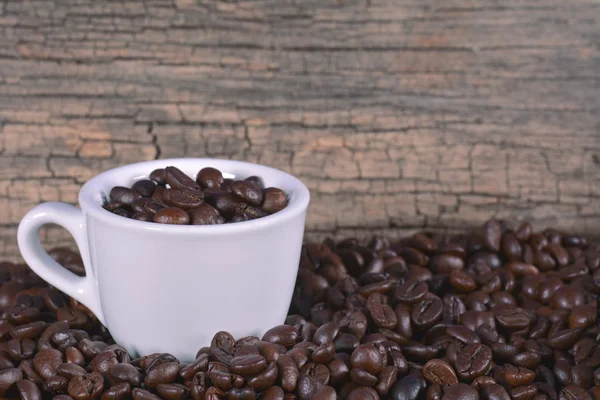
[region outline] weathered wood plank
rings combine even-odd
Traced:
[[[418,229],[446,232],[472,226],[492,215],[513,219],[534,218],[539,228],[553,224],[594,236],[600,234],[600,4],[594,0],[447,0],[267,0],[226,2],[211,0],[167,0],[108,2],[87,0],[11,1],[0,2],[0,257],[16,258],[15,227],[24,213],[40,201],[58,200],[75,203],[79,185],[101,170],[135,161],[159,157],[202,156],[242,159],[268,164],[296,174],[308,184],[314,196],[306,232],[313,237],[380,232],[396,236]],[[69,235],[51,228],[44,233],[47,243],[67,243]]]

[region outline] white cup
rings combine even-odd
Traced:
[[[273,168],[239,161],[189,158],[150,161],[125,166],[102,173],[88,181],[79,192],[80,209],[63,203],[44,203],[33,208],[21,221],[18,231],[18,245],[25,260],[40,277],[88,307],[109,330],[116,342],[124,346],[133,356],[167,351],[183,361],[193,360],[198,349],[209,344],[214,334],[219,331],[229,331],[235,338],[249,335],[262,336],[269,328],[284,323],[291,299],[299,264],[306,213],[310,198],[308,189],[297,178]],[[267,187],[279,187],[288,194],[289,202],[286,208],[272,215],[249,221],[229,224],[201,226],[160,224],[129,219],[110,213],[101,207],[113,186],[131,186],[136,180],[147,179],[152,170],[173,165],[194,178],[200,169],[211,166],[221,170],[226,178],[243,178],[253,175],[261,177]],[[82,255],[86,276],[80,277],[63,268],[48,255],[41,245],[38,232],[43,225],[50,223],[61,225],[72,234]]]

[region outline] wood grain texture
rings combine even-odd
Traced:
[[[234,158],[262,163],[297,174],[311,187],[312,199],[306,234],[315,237],[353,233],[363,236],[376,232],[397,235],[416,229],[448,231],[470,227],[493,215],[517,220],[529,218],[540,228],[553,224],[593,236],[600,231],[600,3],[595,0],[300,0],[219,1],[215,0],[81,1],[0,1],[0,257],[16,258],[16,225],[25,212],[40,201],[58,200],[75,203],[79,185],[101,170],[136,161],[179,156]],[[48,244],[64,242],[65,233],[45,232]]]

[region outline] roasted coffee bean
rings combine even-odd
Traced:
[[[78,365],[71,363],[62,363],[57,369],[57,373],[69,379],[71,379],[76,376],[82,376],[87,374],[87,371],[82,367]]]
[[[403,303],[410,304],[414,304],[419,302],[423,300],[428,291],[428,287],[425,282],[421,282],[414,280],[410,280],[397,287],[394,293],[396,299]]]
[[[270,363],[272,362],[276,362],[280,354],[285,354],[287,351],[286,347],[282,345],[274,343],[262,341],[258,341],[255,345],[259,351],[262,356]],[[308,354],[307,357],[308,360]]]
[[[247,356],[236,356],[231,360],[229,369],[231,372],[245,377],[255,375],[265,369],[267,365],[266,359],[259,355],[249,355]]]
[[[0,395],[4,395],[10,389],[19,381],[24,378],[21,369],[15,368],[11,368],[0,371]]]
[[[176,384],[158,384],[156,388],[157,393],[167,400],[182,400],[186,399],[189,392],[189,388],[184,385],[175,383]]]
[[[263,198],[263,194],[261,190],[255,185],[249,181],[243,180],[241,181],[235,181],[231,186],[231,190],[233,194],[248,204],[256,207],[261,205]]]
[[[282,388],[278,386],[273,386],[268,389],[264,391],[259,395],[258,399],[261,400],[283,400],[285,399],[284,394],[284,392]]]
[[[592,400],[591,396],[582,388],[576,385],[569,385],[561,390],[558,397],[559,400]]]
[[[254,390],[259,392],[268,388],[269,387],[274,385],[278,375],[278,369],[276,363],[272,362],[261,372],[253,377],[248,379],[247,382],[248,387]]]
[[[131,215],[131,219],[138,220],[138,221],[151,222],[153,221],[153,215],[149,213],[143,212],[137,212]]]
[[[374,375],[378,374],[382,370],[385,365],[385,359],[380,349],[372,343],[368,343],[358,346],[352,353],[350,361],[353,368],[361,369]]]
[[[68,389],[69,379],[61,375],[55,375],[44,382],[43,386],[43,390],[50,393],[55,394],[61,394],[66,393]]]
[[[111,367],[109,373],[110,377],[116,382],[125,382],[129,383],[132,387],[136,387],[140,386],[143,380],[142,374],[133,365],[125,363],[120,363]]]
[[[286,325],[279,325],[267,331],[263,336],[262,341],[278,344],[288,347],[295,345],[298,341],[299,337],[299,332],[295,327]]]
[[[525,368],[514,367],[512,366],[504,370],[504,378],[508,384],[514,387],[523,386],[529,384],[534,380],[536,376],[535,372]]]
[[[295,362],[288,354],[283,354],[279,356],[277,362],[278,368],[281,387],[285,390],[289,392],[294,391],[296,387],[299,377],[299,370]]]
[[[203,203],[204,199],[204,192],[196,192],[188,190],[176,189],[166,189],[163,193],[162,197],[165,204],[170,206],[179,208],[183,210],[190,210],[194,209],[198,207]]]
[[[131,188],[141,194],[142,196],[147,197],[151,197],[155,189],[156,185],[154,181],[146,179],[136,181],[132,186]]]
[[[115,202],[126,205],[132,205],[134,202],[142,197],[140,193],[135,190],[128,188],[120,186],[116,186],[111,189],[110,194],[110,199]]]
[[[269,214],[272,214],[282,210],[286,207],[288,202],[286,193],[282,190],[278,188],[271,187],[263,190],[263,200],[261,206],[262,210],[263,210]]]
[[[197,207],[190,211],[190,223],[193,225],[208,225],[223,224],[227,221],[220,213],[219,211],[207,203],[202,203]]]
[[[391,393],[391,399],[396,400],[417,400],[419,396],[423,389],[421,383],[417,377],[411,375],[407,375],[399,380],[393,387]]]
[[[203,188],[213,188],[217,189],[220,188],[224,181],[223,175],[222,175],[221,171],[211,167],[202,168],[198,173],[196,178],[196,182]]]
[[[393,309],[389,305],[385,303],[387,297],[377,292],[370,295],[367,301],[366,307],[376,325],[381,328],[386,328],[391,329],[396,327],[398,321]]]
[[[29,380],[19,380],[16,385],[21,400],[42,400],[42,394],[38,386],[33,382]]]
[[[412,322],[420,329],[425,329],[435,324],[442,316],[443,304],[440,298],[434,297],[432,298],[426,298],[415,305],[411,314]]]
[[[93,372],[83,376],[77,376],[70,380],[68,386],[68,394],[76,400],[86,400],[99,398],[103,390],[104,379],[100,373]]]
[[[218,210],[225,218],[230,220],[235,214],[237,210],[241,210],[248,206],[244,202],[233,195],[229,193],[223,192],[219,192],[213,193],[207,192],[206,194],[205,201]]]
[[[449,281],[452,286],[459,292],[466,293],[474,291],[477,287],[475,280],[466,272],[462,270],[452,270]]]
[[[168,224],[185,225],[189,223],[190,219],[189,215],[183,210],[179,208],[175,207],[168,207],[160,209],[154,216],[153,219],[154,222]]]
[[[200,187],[195,181],[184,173],[178,168],[173,166],[165,167],[166,178],[167,182],[171,188],[187,190],[194,191],[199,191]]]
[[[165,169],[160,168],[155,170],[150,173],[149,178],[155,182],[159,184],[165,185],[167,184],[166,173]]]
[[[455,362],[456,369],[461,379],[469,381],[479,376],[485,375],[491,366],[492,360],[492,351],[488,346],[476,343],[468,345],[461,350],[457,355]]]
[[[443,360],[439,359],[434,359],[427,362],[423,367],[423,371],[422,371],[424,378],[432,384],[443,385],[450,385],[458,383],[458,380],[455,372],[451,366]]]
[[[160,400],[160,397],[155,395],[149,391],[142,389],[136,388],[131,391],[131,396],[132,396],[134,400]],[[206,395],[206,399],[215,400],[219,398],[217,397],[216,399],[207,393]]]
[[[33,362],[36,371],[43,379],[48,379],[55,375],[58,367],[63,363],[63,356],[61,352],[57,350],[51,349],[39,351],[34,357]]]
[[[157,204],[161,204],[163,200],[162,197],[163,194],[166,189],[166,186],[165,186],[160,185],[156,187],[150,199],[155,203]]]

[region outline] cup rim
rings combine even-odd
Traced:
[[[101,173],[90,179],[81,187],[78,198],[80,206],[84,213],[113,226],[124,227],[146,231],[186,234],[205,234],[209,235],[237,233],[250,231],[282,224],[294,218],[306,210],[310,201],[310,193],[308,189],[299,179],[292,175],[277,169],[263,165],[242,161],[211,158],[171,158],[139,162],[114,168]],[[258,219],[233,223],[210,225],[174,225],[134,220],[114,214],[104,209],[95,199],[98,194],[107,195],[104,191],[103,184],[113,176],[121,174],[137,180],[146,178],[155,169],[172,165],[181,168],[182,163],[188,165],[198,163],[198,169],[209,166],[217,168],[225,172],[229,169],[247,172],[247,176],[256,175],[260,177],[268,173],[277,176],[286,181],[286,188],[279,187],[288,194],[289,199],[287,207],[277,212]]]

